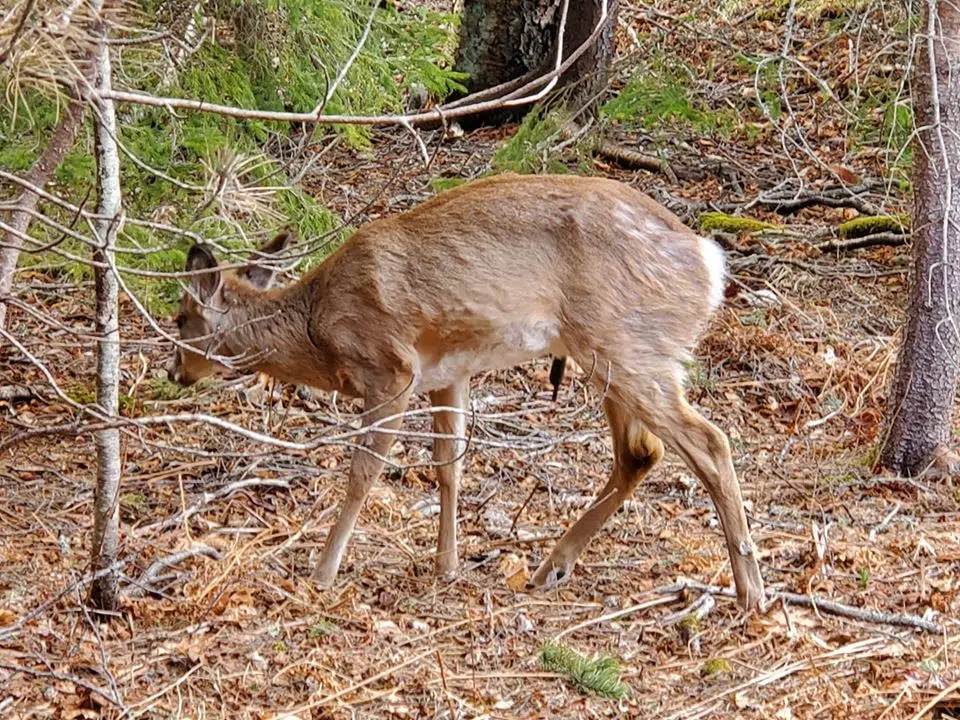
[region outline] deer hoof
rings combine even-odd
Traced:
[[[572,574],[572,563],[568,563],[554,564],[553,560],[547,559],[538,569],[527,585],[527,590],[534,590],[547,591],[557,587],[569,581]]]
[[[336,577],[336,573],[331,574],[327,572],[323,572],[321,567],[318,566],[311,575],[311,579],[317,588],[323,590],[329,589],[333,587]]]

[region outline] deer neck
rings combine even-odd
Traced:
[[[282,382],[311,385],[315,382],[317,373],[316,360],[307,331],[308,307],[301,302],[296,286],[263,291],[241,283],[231,283],[226,290],[226,310],[223,324],[221,353],[235,358],[238,366],[265,373]]]

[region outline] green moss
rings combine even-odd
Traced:
[[[95,174],[95,160],[92,154],[83,149],[72,151],[66,155],[56,171],[55,175],[57,182],[71,190],[71,195],[75,195],[82,189],[93,185]]]
[[[904,233],[908,232],[911,226],[910,216],[902,215],[883,216],[861,216],[845,222],[838,226],[838,233],[841,238],[854,238],[867,236],[883,232]]]
[[[553,643],[546,643],[539,650],[539,660],[541,667],[548,671],[563,674],[572,685],[582,693],[591,693],[611,699],[623,699],[629,692],[629,687],[619,680],[620,667],[617,659],[610,656],[588,658],[569,648]]]
[[[846,472],[844,473],[828,474],[824,476],[821,481],[822,485],[827,488],[831,487],[852,485],[857,483],[859,479],[857,475],[851,472]]]
[[[15,143],[11,143],[0,149],[0,168],[10,172],[24,171],[30,168],[36,158],[37,154],[36,148],[31,147],[24,144]]]
[[[698,634],[701,630],[701,623],[695,614],[690,614],[681,619],[678,624],[681,630],[692,636]]]
[[[438,177],[430,179],[429,183],[430,187],[438,194],[454,188],[466,182],[463,178],[448,177]]]
[[[237,106],[276,110],[311,110],[327,91],[333,70],[344,66],[362,35],[372,4],[337,0],[229,0],[210,4],[203,12],[217,14],[218,42],[205,41],[162,86],[155,45],[125,47],[121,72],[125,87]],[[403,111],[407,89],[416,83],[437,101],[462,88],[463,74],[452,71],[459,19],[454,15],[386,2],[378,10],[365,46],[325,108],[328,113],[368,114]],[[318,250],[299,265],[304,270],[321,261],[349,235],[351,228],[339,228],[340,220],[305,192],[284,187],[290,180],[278,171],[278,165],[269,161],[243,179],[246,184],[265,183],[278,187],[267,213],[237,211],[227,218],[213,205],[198,214],[205,201],[204,191],[176,186],[120,155],[126,216],[164,222],[239,249],[278,224],[294,223],[300,242],[315,244]],[[263,153],[268,142],[288,133],[291,125],[121,104],[118,108],[119,139],[140,161],[189,186],[204,187],[221,153],[227,150],[246,156]],[[0,169],[21,173],[34,162],[63,113],[62,98],[24,85],[0,97]],[[191,240],[127,223],[117,240],[119,250],[137,250],[116,255],[120,268],[180,272]],[[56,173],[57,193],[78,203],[92,187],[95,172],[89,122]],[[140,277],[127,273],[123,280],[153,314],[172,313],[181,291],[175,280]],[[42,266],[51,276],[76,284],[93,279],[91,267],[50,252],[21,254],[21,266]],[[366,127],[317,128],[316,143],[336,132],[357,147],[369,138]],[[59,233],[35,222],[29,231],[42,245],[60,240]],[[89,258],[89,247],[68,239],[56,249]],[[74,218],[50,205],[44,211],[65,225]],[[154,388],[159,399],[181,397],[179,388]],[[145,0],[145,15],[155,15],[161,3]]]
[[[136,510],[141,511],[145,508],[146,504],[145,496],[140,493],[129,493],[121,496],[121,504]]]
[[[723,675],[728,675],[732,673],[732,668],[730,664],[726,659],[720,658],[714,658],[706,661],[701,668],[701,675],[704,677],[715,677]]]
[[[96,402],[96,394],[92,388],[78,384],[74,384],[65,390],[65,394],[74,402],[81,405],[88,405]]]
[[[337,218],[311,196],[297,189],[288,189],[277,193],[277,208],[285,215],[295,219],[295,225],[297,236],[301,241],[315,241],[322,237],[329,239],[327,251],[323,253],[324,257],[344,239],[350,228],[340,228],[340,224]],[[331,233],[336,233],[338,237],[330,237]]]
[[[738,217],[719,212],[706,212],[700,215],[700,229],[704,232],[717,231],[731,233],[751,233],[771,229],[775,229],[779,226],[751,218]]]
[[[764,308],[755,308],[747,313],[740,315],[739,318],[740,323],[745,326],[755,326],[763,328],[768,327],[767,312]]]

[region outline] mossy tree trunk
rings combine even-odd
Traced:
[[[951,3],[926,0],[924,12],[920,56],[915,67],[914,102],[918,132],[914,154],[914,198],[913,265],[907,318],[900,357],[888,404],[887,431],[881,454],[881,465],[900,474],[917,474],[949,447],[960,360],[960,231],[956,226],[960,218],[960,112],[960,8]]]
[[[466,87],[471,91],[480,91],[528,75],[532,77],[549,71],[555,63],[559,24],[563,5],[562,0],[465,0],[456,69],[471,75]],[[589,102],[606,81],[606,70],[613,53],[618,1],[609,0],[607,21],[600,37],[563,75],[558,87],[570,87],[569,106],[577,109]],[[563,42],[563,57],[567,57],[591,35],[602,14],[602,6],[599,0],[570,0]],[[522,106],[511,111],[496,113],[497,120],[520,116],[530,108]]]

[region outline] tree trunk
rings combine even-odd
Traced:
[[[914,94],[915,126],[919,129],[913,154],[915,203],[913,241],[914,258],[907,318],[900,357],[887,409],[887,431],[881,454],[881,464],[893,472],[912,475],[921,472],[934,459],[935,451],[949,445],[960,361],[960,233],[955,225],[960,219],[960,76],[960,8],[950,3],[926,0],[920,57],[915,70]]]
[[[471,92],[487,89],[529,74],[531,78],[549,71],[555,63],[558,32],[563,0],[465,0],[456,70],[471,74],[466,84]],[[558,87],[571,86],[568,106],[578,109],[590,101],[605,82],[607,66],[613,53],[618,0],[608,0],[608,16],[603,32],[597,40],[561,77]],[[602,14],[601,0],[570,1],[563,41],[563,58],[567,57],[591,35]],[[524,114],[531,106],[521,106],[511,110],[496,113],[499,121]]]
[[[99,574],[92,586],[91,601],[95,608],[113,611],[117,606],[118,571],[115,567],[119,542],[119,494],[121,465],[118,429],[97,431],[97,477],[94,508],[95,515],[92,548],[92,565]],[[121,198],[119,156],[115,139],[117,126],[114,104],[109,100],[100,100],[95,129],[99,220],[94,223],[99,247],[94,253],[94,261],[115,267],[115,243],[121,212]],[[118,281],[109,267],[95,267],[96,302],[96,332],[99,337],[97,349],[97,401],[102,411],[108,415],[117,415],[118,409],[119,367]],[[103,93],[111,90],[111,64],[107,39],[108,30],[103,15],[103,0],[92,0],[93,33],[99,42],[95,59],[96,87]]]
[[[42,187],[51,180],[57,168],[73,146],[86,113],[86,104],[81,102],[70,103],[50,137],[44,150],[22,179],[33,185]],[[3,238],[3,246],[0,250],[0,329],[4,328],[7,304],[4,298],[11,292],[23,236],[27,232],[31,219],[30,212],[36,209],[39,198],[35,193],[25,190],[19,196],[17,209],[13,210],[10,215],[9,224],[15,232],[7,231]]]

